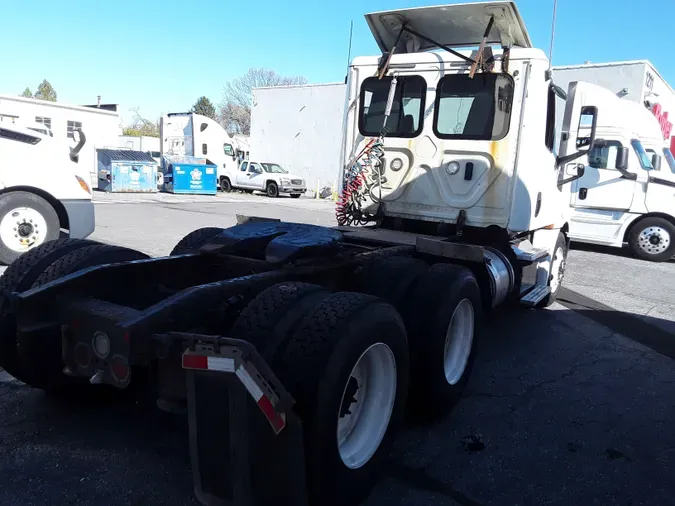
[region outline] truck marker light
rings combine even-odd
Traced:
[[[82,178],[78,176],[75,176],[81,188],[91,195],[91,189],[90,189],[88,184]]]
[[[445,169],[448,174],[450,175],[454,175],[458,173],[460,169],[460,165],[459,163],[455,161],[451,161],[445,165]]]

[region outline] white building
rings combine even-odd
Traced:
[[[581,81],[596,84],[610,90],[620,97],[646,106],[655,114],[660,121],[664,138],[664,145],[669,146],[675,151],[675,134],[673,127],[672,119],[675,115],[675,92],[649,61],[645,60],[616,62],[553,67],[553,74],[554,82],[566,91],[570,82]],[[562,113],[558,119],[557,131],[559,134],[562,124]]]
[[[278,163],[290,172],[302,176],[307,182],[308,188],[314,189],[318,183],[320,187],[332,186],[339,176],[340,151],[346,87],[342,82],[325,84],[259,88],[253,90],[253,105],[251,119],[250,150],[250,159]]]
[[[117,147],[123,147],[132,150],[150,153],[153,158],[160,158],[160,141],[159,137],[141,136],[136,136],[122,135],[118,137],[118,142]]]
[[[0,94],[0,128],[3,122],[22,123],[20,122],[41,123],[50,128],[55,139],[63,139],[64,146],[74,145],[73,131],[79,127],[86,136],[86,143],[80,154],[80,163],[86,164],[89,170],[93,187],[97,186],[97,172],[96,148],[118,146],[118,138],[121,133],[120,119],[116,105],[88,106],[80,106],[56,102],[50,102],[17,96]]]

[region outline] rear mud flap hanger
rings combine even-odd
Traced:
[[[377,71],[378,78],[381,79],[387,74],[391,59],[404,33],[408,33],[426,42],[446,51],[459,58],[471,64],[471,69],[468,77],[473,78],[479,66],[482,72],[491,72],[494,67],[494,58],[491,47],[487,45],[487,41],[495,21],[494,14],[489,19],[479,48],[475,55],[475,59],[466,56],[446,45],[440,43],[412,29],[403,22],[394,44],[392,48],[389,52],[385,52],[380,59]],[[503,67],[502,71],[508,71],[508,59],[509,47],[504,48]]]

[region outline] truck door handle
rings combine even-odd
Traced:
[[[579,199],[581,200],[585,200],[587,196],[588,189],[586,188],[580,188],[579,192]]]

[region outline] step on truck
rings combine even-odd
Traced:
[[[365,17],[383,55],[355,59],[348,69],[342,184],[335,228],[243,216],[233,228],[202,228],[185,236],[167,257],[152,258],[133,250],[81,240],[54,241],[40,246],[11,265],[0,281],[1,366],[31,386],[65,395],[102,395],[139,391],[155,394],[159,408],[188,415],[195,495],[204,504],[266,505],[273,504],[353,505],[366,497],[376,481],[378,470],[405,418],[418,422],[440,419],[457,403],[470,375],[485,314],[500,306],[514,310],[550,306],[561,288],[568,245],[563,186],[579,175],[565,176],[559,168],[593,146],[592,132],[574,152],[556,158],[554,152],[555,97],[565,93],[552,83],[549,62],[542,51],[534,48],[514,3],[491,2],[375,13]],[[568,102],[565,113],[595,125],[595,109]]]

